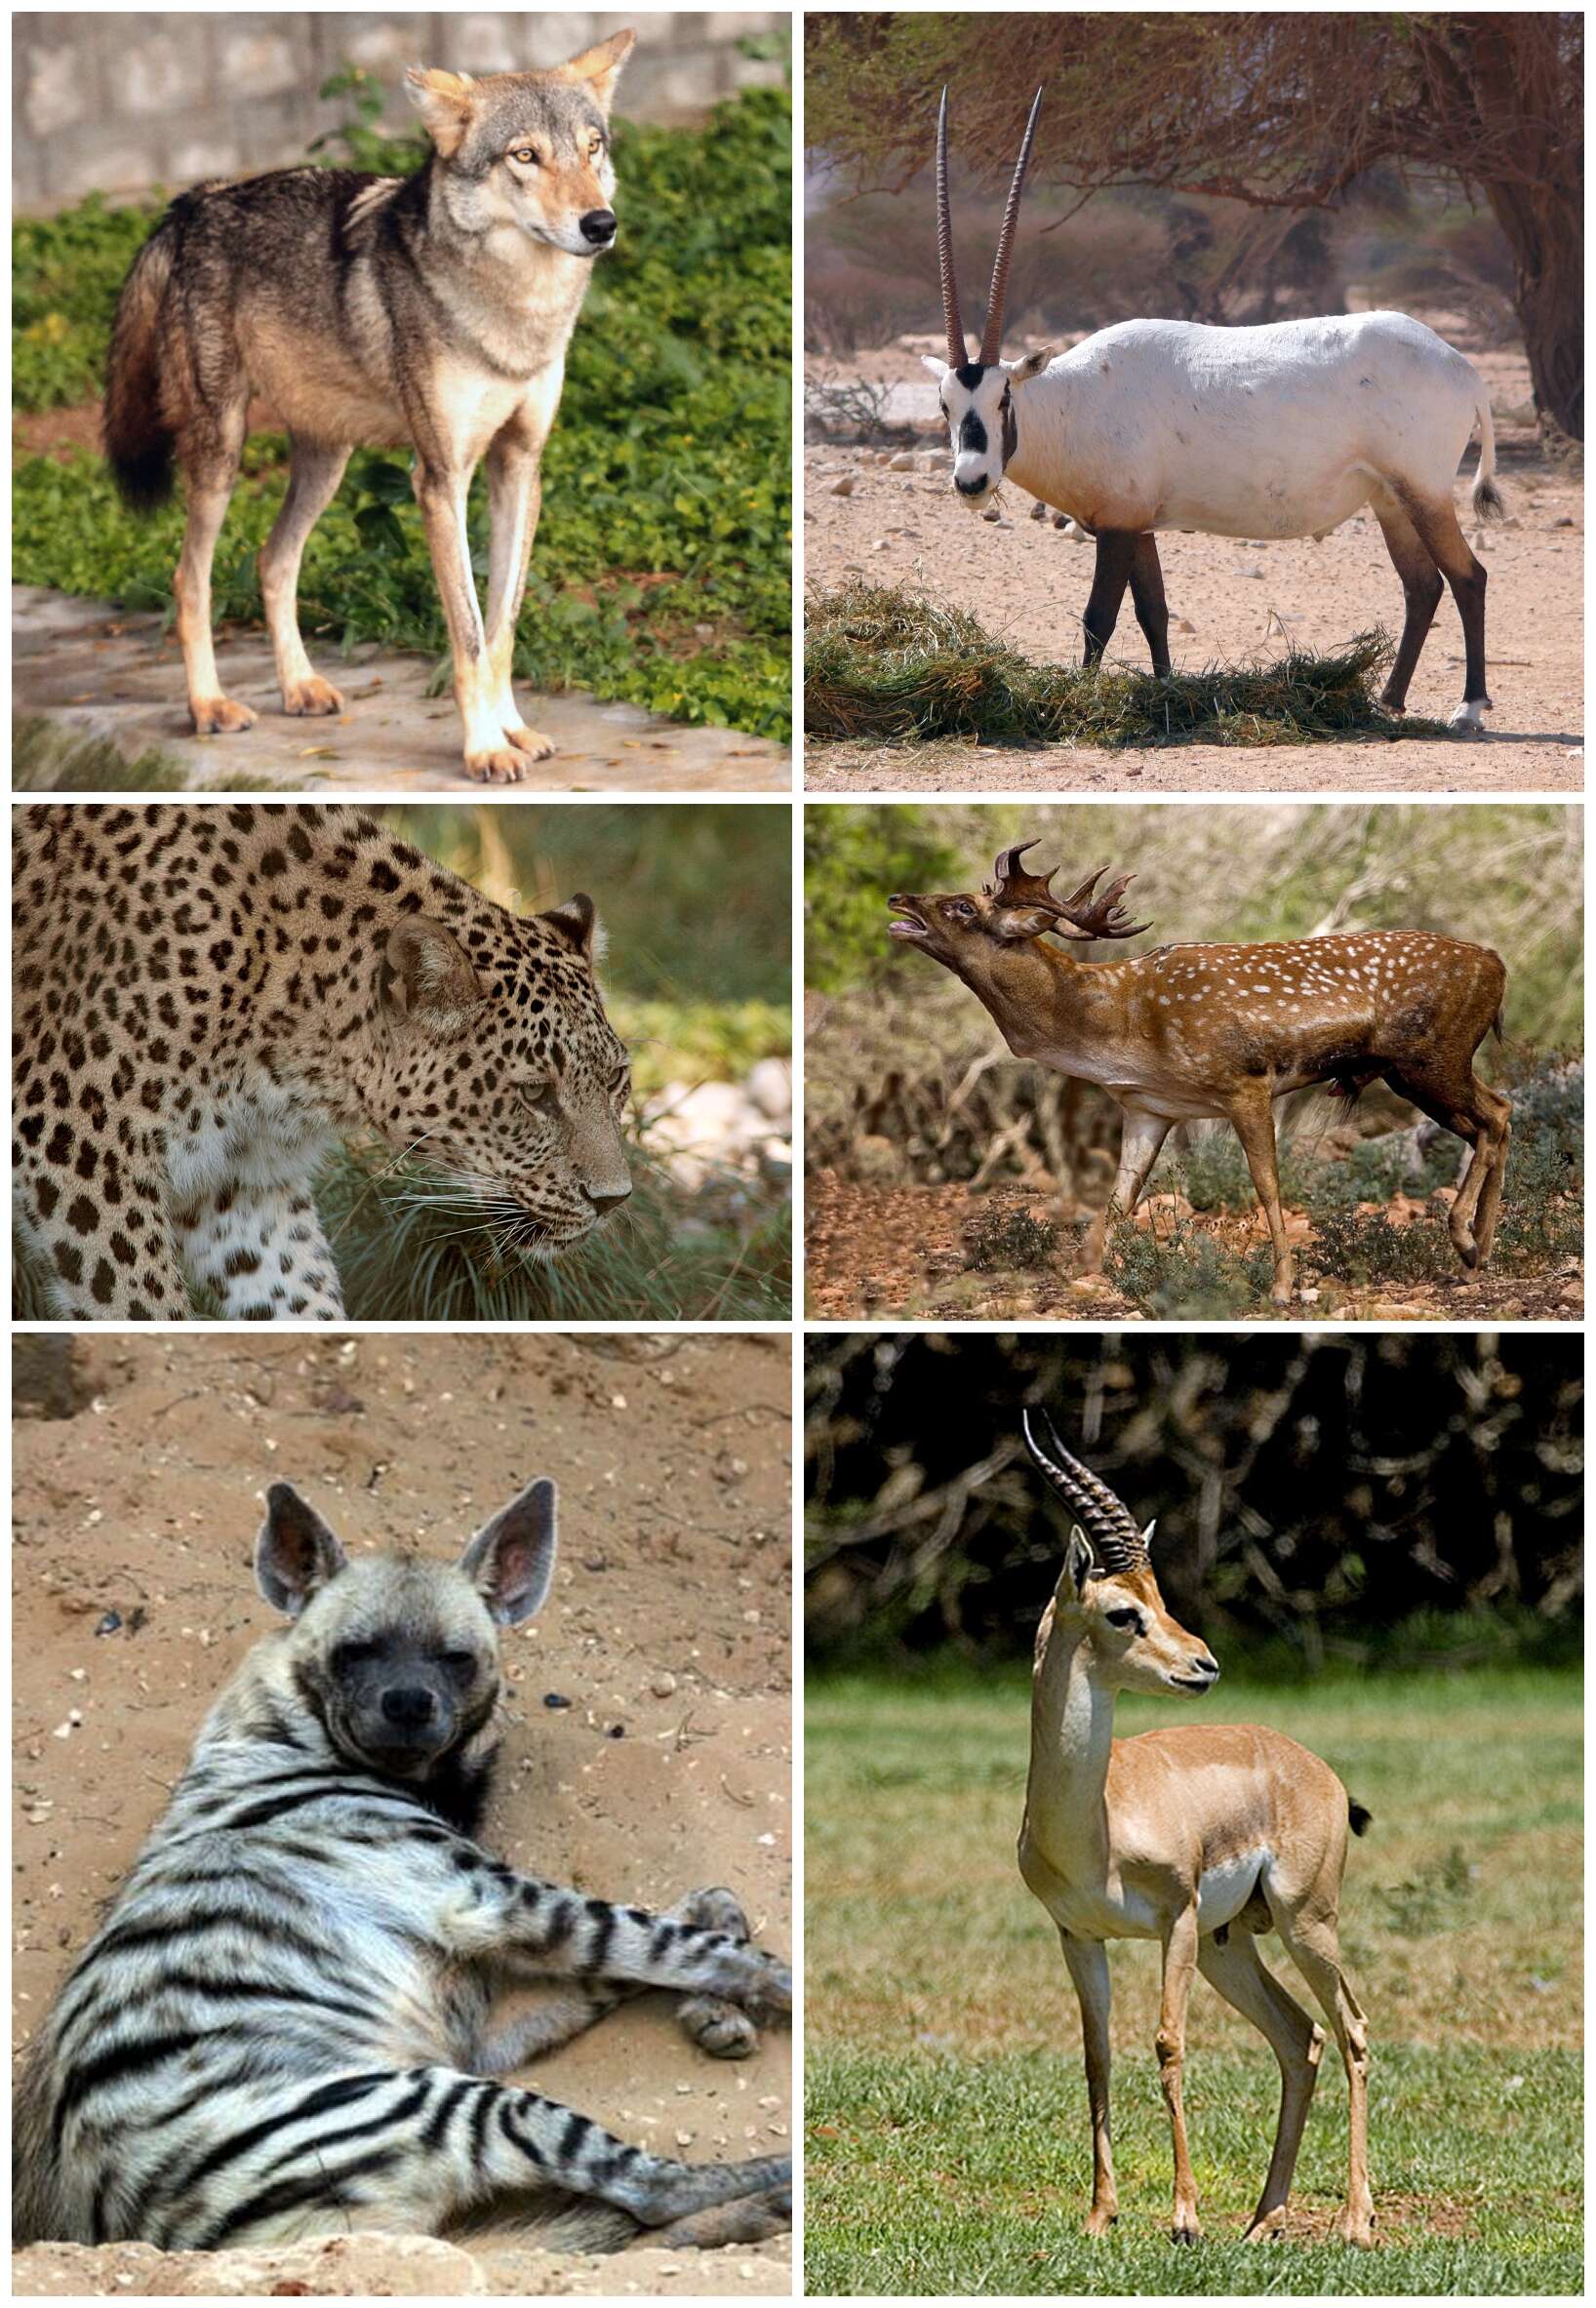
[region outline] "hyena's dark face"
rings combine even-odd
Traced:
[[[389,1775],[415,1781],[469,1744],[490,1723],[499,1691],[499,1627],[529,1617],[547,1596],[556,1547],[554,1484],[540,1478],[483,1529],[455,1567],[409,1557],[383,1557],[350,1564],[330,1529],[287,1484],[273,1485],[256,1557],[261,1592],[296,1621],[288,1642],[287,1664],[296,1691],[341,1754]]]

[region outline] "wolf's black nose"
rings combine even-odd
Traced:
[[[607,247],[615,238],[617,231],[617,219],[614,212],[608,209],[600,209],[584,214],[579,219],[579,228],[584,238],[596,247]]]
[[[420,1728],[430,1721],[434,1707],[433,1693],[424,1687],[392,1687],[382,1693],[381,1713],[388,1722],[403,1728]]]

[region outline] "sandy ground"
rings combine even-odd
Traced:
[[[321,720],[284,716],[268,641],[255,629],[222,628],[216,640],[227,692],[260,716],[253,728],[235,736],[196,738],[186,712],[180,651],[160,617],[30,586],[13,589],[13,710],[20,715],[44,715],[64,737],[109,739],[127,761],[152,751],[181,769],[192,791],[236,778],[338,792],[477,792],[462,769],[459,715],[450,695],[429,695],[436,665],[425,656],[361,644],[345,658],[324,649],[314,661],[345,698],[342,712]],[[557,748],[517,792],[787,792],[791,782],[790,754],[776,742],[735,731],[688,728],[625,703],[602,702],[582,691],[535,697],[522,687],[528,717]]]
[[[401,1540],[451,1558],[515,1487],[545,1470],[561,1483],[561,1562],[554,1594],[539,1620],[506,1636],[507,1716],[501,1776],[487,1837],[513,1861],[593,1890],[659,1906],[697,1884],[731,1884],[768,1945],[791,1949],[789,1350],[786,1339],[616,1336],[261,1338],[109,1334],[78,1341],[89,1400],[72,1418],[19,1418],[14,1446],[15,2037],[24,2044],[162,1805],[213,1692],[271,1618],[248,1569],[264,1483],[282,1476],[300,1484],[353,1551]],[[649,1997],[538,2067],[536,2084],[646,2145],[697,2159],[783,2152],[790,2138],[790,2036],[775,2031],[747,2062],[714,2062],[685,2044],[662,1997]],[[30,2254],[21,2291],[631,2289],[642,2268],[556,2262],[498,2231],[457,2253],[471,2281],[366,2282],[346,2267],[338,2281],[229,2282],[219,2257],[180,2286],[144,2247]],[[783,2248],[669,2254],[668,2289],[787,2292]]]
[[[813,792],[1052,789],[1110,792],[1304,790],[1444,792],[1577,789],[1582,785],[1583,512],[1581,485],[1543,458],[1534,430],[1505,418],[1530,403],[1528,368],[1518,352],[1475,349],[1455,315],[1424,315],[1474,358],[1491,386],[1507,523],[1488,530],[1480,554],[1489,571],[1488,675],[1495,703],[1487,740],[1368,740],[1302,747],[1137,749],[979,747],[948,742],[911,748],[806,743],[806,787]],[[924,588],[978,617],[987,629],[1035,658],[1080,661],[1080,619],[1092,579],[1093,549],[1029,517],[1031,500],[1006,488],[998,524],[971,515],[951,498],[945,438],[915,338],[851,359],[848,370],[894,387],[893,418],[921,427],[934,450],[909,473],[877,463],[874,451],[812,446],[805,452],[805,589],[828,590],[851,579]],[[1378,624],[1394,637],[1401,627],[1401,591],[1374,516],[1363,514],[1325,539],[1263,543],[1174,535],[1160,537],[1177,670],[1279,654],[1290,644],[1330,651]],[[1450,596],[1444,598],[1409,695],[1413,713],[1445,719],[1461,696],[1462,639]],[[1146,649],[1127,600],[1107,661],[1145,671]],[[1472,537],[1463,480],[1456,503]]]
[[[992,1185],[978,1192],[964,1184],[880,1185],[855,1182],[821,1170],[806,1183],[807,1315],[811,1320],[1047,1321],[1119,1324],[1148,1319],[1144,1311],[1100,1275],[1080,1275],[1068,1247],[1039,1270],[978,1272],[970,1267],[967,1235],[973,1221],[1025,1214],[1041,1224],[1056,1224],[1060,1214],[1056,1194],[1016,1184]],[[1261,1305],[1250,1320],[1471,1323],[1506,1320],[1579,1321],[1583,1311],[1582,1270],[1576,1261],[1550,1276],[1520,1277],[1490,1270],[1473,1279],[1461,1270],[1442,1281],[1350,1286],[1320,1275],[1312,1265],[1307,1216],[1288,1207],[1283,1214],[1297,1257],[1299,1293],[1290,1310]],[[1153,1194],[1137,1213],[1138,1225],[1166,1235],[1176,1214],[1237,1254],[1248,1254],[1268,1241],[1260,1213],[1198,1213],[1175,1195]],[[1425,1207],[1409,1197],[1378,1206],[1396,1226],[1408,1222]]]

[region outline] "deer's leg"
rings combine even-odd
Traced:
[[[1194,2243],[1201,2235],[1183,2114],[1182,2081],[1187,2003],[1199,1946],[1197,1906],[1193,1903],[1178,1915],[1165,1937],[1162,1999],[1156,2043],[1161,2088],[1170,2116],[1175,2171],[1174,2242]]]
[[[1085,667],[1097,666],[1113,634],[1131,572],[1137,542],[1137,534],[1129,532],[1098,531],[1094,578],[1083,619],[1085,634]]]
[[[1368,2033],[1366,2017],[1342,1970],[1335,1916],[1295,1913],[1271,1895],[1269,1905],[1284,1944],[1333,2026],[1342,2056],[1348,2084],[1349,2121],[1349,2173],[1347,2202],[1335,2231],[1340,2241],[1368,2247],[1374,2243],[1374,2207],[1368,2168],[1367,2129]]]
[[[259,580],[285,713],[301,717],[340,713],[344,700],[337,690],[314,672],[303,645],[297,617],[297,589],[304,547],[316,523],[337,493],[351,452],[345,447],[328,447],[292,435],[289,488],[281,511],[259,557]]]
[[[1474,1219],[1474,1231],[1479,1265],[1483,1267],[1490,1255],[1497,1223],[1511,1138],[1511,1102],[1500,1093],[1485,1093],[1499,1105],[1498,1129]]]
[[[1077,1994],[1082,2023],[1084,2055],[1093,2139],[1093,2198],[1085,2231],[1093,2238],[1102,2236],[1117,2217],[1117,2193],[1112,2164],[1109,2109],[1111,2063],[1109,2028],[1111,1994],[1107,1950],[1102,1943],[1078,1939],[1060,1929],[1060,1944]]]
[[[1453,728],[1472,736],[1483,735],[1483,710],[1493,704],[1486,686],[1485,652],[1485,604],[1488,574],[1466,542],[1450,499],[1432,504],[1405,497],[1404,510],[1454,594],[1462,626],[1465,656],[1464,699],[1450,718]]]
[[[1155,533],[1149,532],[1137,537],[1129,574],[1129,579],[1136,616],[1150,650],[1153,674],[1166,678],[1172,670],[1168,644],[1169,616]]]
[[[1405,622],[1397,654],[1378,702],[1390,713],[1403,712],[1410,683],[1443,590],[1443,579],[1438,566],[1406,513],[1396,503],[1376,501],[1374,507],[1405,595]]]
[[[1252,1934],[1232,1926],[1222,1946],[1213,1935],[1199,1941],[1198,1968],[1218,1993],[1258,2029],[1273,2049],[1282,2073],[1282,2095],[1276,2137],[1262,2192],[1245,2240],[1260,2241],[1278,2233],[1288,2199],[1326,2035],[1263,1965]]]
[[[1087,1232],[1083,1271],[1092,1274],[1100,1269],[1107,1234],[1117,1218],[1134,1215],[1157,1158],[1172,1126],[1166,1118],[1129,1109],[1125,1110],[1118,1169],[1106,1205]]]
[[[1294,1264],[1285,1229],[1279,1195],[1277,1155],[1271,1100],[1266,1087],[1261,1085],[1256,1093],[1240,1094],[1229,1109],[1228,1116],[1240,1138],[1257,1196],[1267,1221],[1274,1258],[1274,1274],[1270,1296],[1273,1303],[1290,1305],[1294,1289]]]
[[[1409,1073],[1387,1073],[1388,1085],[1471,1147],[1468,1166],[1448,1215],[1448,1234],[1464,1266],[1473,1272],[1485,1261],[1496,1230],[1510,1135],[1510,1102],[1470,1075],[1462,1088]]]

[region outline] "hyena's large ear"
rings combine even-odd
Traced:
[[[604,933],[599,927],[593,902],[589,895],[579,892],[561,905],[546,911],[538,917],[551,926],[586,959],[591,960],[596,952],[603,952]]]
[[[585,83],[608,117],[618,77],[636,42],[636,30],[626,29],[615,34],[557,68],[556,77],[563,80]]]
[[[338,1538],[318,1514],[286,1483],[278,1482],[268,1488],[266,1517],[256,1545],[256,1574],[261,1592],[274,1609],[298,1618],[312,1595],[344,1568],[345,1557]]]
[[[556,1556],[556,1486],[550,1478],[537,1478],[473,1538],[460,1560],[460,1568],[476,1586],[496,1622],[513,1626],[532,1616],[544,1603],[551,1587]]]
[[[483,997],[483,990],[470,961],[453,932],[441,924],[414,915],[403,918],[390,933],[384,953],[381,992],[388,1009],[418,1024],[430,1025],[441,1031],[457,1027]]]
[[[470,123],[473,82],[469,75],[412,65],[406,70],[406,92],[420,117],[439,154],[448,160],[461,143]]]

